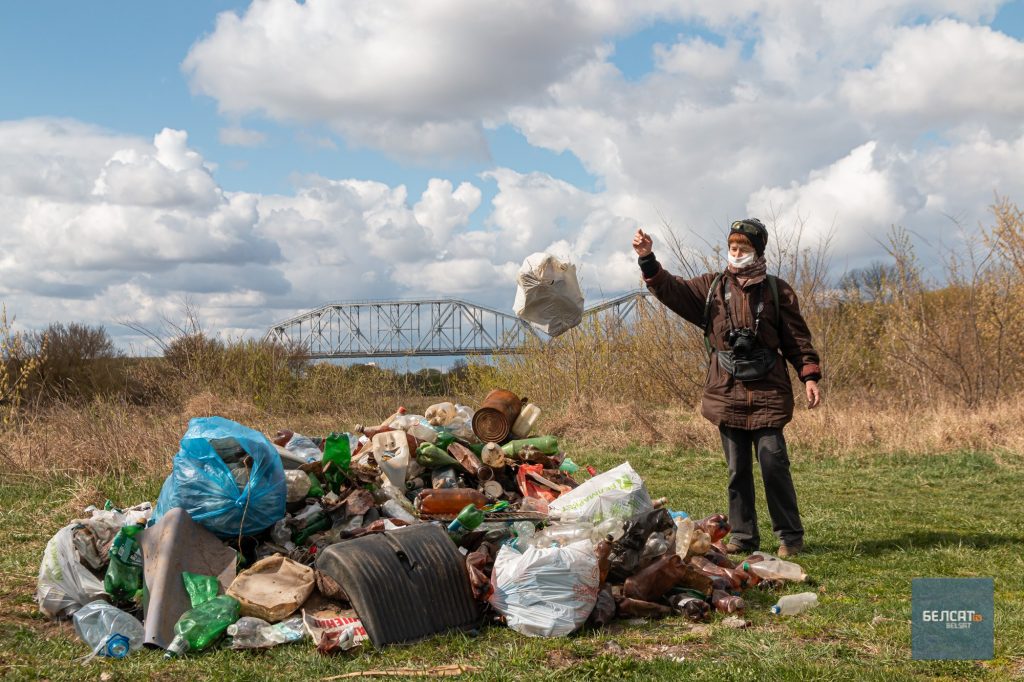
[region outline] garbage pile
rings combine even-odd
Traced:
[[[531,436],[541,409],[507,390],[494,389],[476,410],[446,401],[416,416],[401,408],[379,424],[316,438],[282,429],[273,438],[221,417],[192,419],[154,509],[148,502],[125,510],[87,508],[88,517],[73,521],[50,539],[43,556],[36,597],[41,611],[51,618],[73,618],[76,631],[96,655],[122,657],[144,646],[164,649],[167,657],[198,653],[226,637],[232,649],[262,649],[309,638],[322,655],[345,651],[369,642],[375,646],[414,641],[447,630],[475,631],[492,621],[528,636],[564,636],[583,627],[601,628],[616,618],[683,617],[696,622],[709,620],[714,612],[742,614],[744,589],[806,578],[798,565],[761,552],[732,562],[721,543],[731,528],[721,513],[697,520],[650,497],[642,478],[627,462],[603,473],[574,463],[552,436]],[[773,610],[788,615],[813,605],[814,594],[785,596]]]

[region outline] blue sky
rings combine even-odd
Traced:
[[[0,11],[0,248],[0,296],[26,327],[73,320],[112,325],[129,317],[151,325],[173,315],[186,297],[228,335],[259,335],[270,322],[331,300],[449,295],[510,310],[518,264],[531,252],[547,250],[578,263],[589,305],[638,285],[628,239],[639,225],[655,232],[657,250],[671,229],[697,252],[718,239],[731,218],[770,214],[781,237],[801,225],[808,239],[831,237],[836,274],[883,257],[878,242],[895,223],[943,244],[966,239],[947,216],[969,228],[985,220],[994,191],[1016,198],[1024,188],[1024,100],[1024,2],[927,0],[853,9],[831,2],[694,4],[657,0],[607,6],[459,1],[266,2],[98,3],[6,3]],[[112,328],[124,344],[134,342],[125,328]]]

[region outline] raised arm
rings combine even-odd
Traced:
[[[710,274],[691,279],[676,277],[668,273],[657,260],[653,252],[653,239],[642,230],[638,230],[631,243],[638,256],[638,262],[648,289],[668,308],[693,324],[701,326],[707,293],[713,278]]]

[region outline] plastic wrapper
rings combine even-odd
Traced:
[[[562,547],[541,548],[531,547],[521,553],[509,545],[502,546],[495,560],[492,575],[493,593],[489,601],[494,608],[504,615],[510,628],[525,635],[547,637],[563,636],[575,631],[587,620],[597,601],[599,584],[598,562],[589,541],[585,540]]]
[[[221,417],[193,418],[181,442],[181,449],[174,458],[172,472],[165,481],[159,497],[154,518],[158,519],[176,506],[185,509],[194,521],[221,537],[255,534],[273,525],[285,515],[286,487],[281,460],[273,444],[261,433]],[[223,453],[226,444],[232,442],[253,459],[247,483],[240,490]]]

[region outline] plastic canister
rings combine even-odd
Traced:
[[[540,415],[540,408],[536,405],[532,403],[528,403],[521,411],[512,426],[511,431],[512,435],[518,439],[526,438],[530,433]]]

